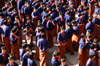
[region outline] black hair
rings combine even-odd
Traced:
[[[63,26],[61,26],[60,29],[65,29],[65,27]]]
[[[97,39],[93,39],[95,40],[92,42],[97,43],[98,43],[98,40]]]
[[[6,47],[4,46],[2,46],[1,49],[5,49],[6,51]]]
[[[19,16],[15,16],[15,18],[19,19]]]
[[[66,58],[62,58],[61,61],[62,62],[66,62]]]
[[[97,55],[94,53],[89,53],[89,58],[92,58]]]
[[[27,44],[25,42],[23,45],[22,43],[22,47],[24,50],[27,46]]]
[[[91,34],[88,34],[87,37],[90,38],[92,37]]]
[[[46,38],[46,34],[44,33],[42,33],[41,36],[42,38]]]
[[[3,21],[4,25],[8,25],[6,24],[8,23],[7,20],[5,20]]]
[[[59,55],[61,54],[57,51],[54,51],[53,54],[54,58],[55,57]]]
[[[35,53],[31,52],[29,54],[29,59],[30,59],[34,58],[34,54]]]
[[[94,43],[93,45],[92,43],[90,46],[91,49],[94,49],[95,47]]]
[[[85,35],[83,32],[81,35],[81,37],[82,39]]]

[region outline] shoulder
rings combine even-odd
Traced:
[[[9,56],[9,55],[6,51],[6,55]]]
[[[18,66],[18,65],[15,61],[14,64]]]
[[[10,63],[8,63],[7,66],[10,66]]]
[[[26,52],[23,56],[23,58],[27,56],[27,54]]]
[[[60,32],[57,34],[60,35],[62,33]]]

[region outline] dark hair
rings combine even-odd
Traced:
[[[31,52],[29,54],[29,59],[35,58],[34,57],[33,58],[34,54],[35,53]]]
[[[92,42],[97,43],[98,43],[98,40],[97,39],[93,39],[95,40]]]
[[[43,25],[41,24],[36,25],[39,27]]]
[[[71,27],[72,27],[72,25],[69,21],[68,23],[68,26]]]
[[[87,37],[90,38],[92,37],[91,34],[88,34]]]
[[[23,45],[22,43],[22,47],[24,50],[27,46],[27,44],[25,42]]]
[[[8,21],[7,23],[7,20],[4,20],[3,24],[4,22],[4,25],[7,25]]]
[[[41,36],[42,38],[46,38],[46,34],[44,33],[42,33]]]
[[[17,9],[13,9],[14,12],[17,12]]]
[[[61,54],[57,51],[54,51],[53,54],[54,58],[55,57],[59,55]]]
[[[19,19],[19,16],[15,16],[15,18]]]
[[[65,27],[63,26],[61,26],[60,29],[65,29]]]
[[[29,30],[29,26],[28,27],[27,25],[26,30]]]
[[[9,56],[8,58],[9,59],[7,60],[14,59],[13,56]]]
[[[85,35],[83,32],[81,35],[81,37],[82,39]]]
[[[89,58],[93,58],[96,54],[94,53],[89,53]]]
[[[15,25],[12,29],[13,34],[15,32],[17,32],[15,31],[19,28],[16,26]]]
[[[39,32],[45,32],[45,30],[42,26],[39,30]]]
[[[43,7],[43,11],[46,11],[46,7]]]
[[[89,21],[93,21],[91,20],[94,18],[90,17],[88,19]]]
[[[1,49],[5,49],[6,51],[6,47],[4,46],[2,46]]]
[[[45,18],[49,17],[49,14],[47,14],[46,13]]]
[[[26,18],[27,20],[31,19],[28,15]]]
[[[71,23],[75,24],[78,23],[74,20],[72,20]]]
[[[8,19],[12,17],[8,16],[6,18]]]
[[[31,48],[27,46],[26,48],[26,52],[27,51],[31,50]]]
[[[66,58],[62,58],[61,61],[62,62],[66,62]]]
[[[93,45],[92,43],[90,46],[91,49],[94,49],[95,47],[94,43]]]

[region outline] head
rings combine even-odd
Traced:
[[[50,5],[47,5],[47,11],[50,11]]]
[[[66,10],[67,10],[68,6],[67,5],[63,5],[63,9]]]
[[[28,25],[25,29],[26,29],[28,32],[30,28],[29,27]]]
[[[6,53],[6,47],[4,45],[2,48],[1,46],[2,53]]]
[[[91,44],[90,47],[93,51],[95,49],[95,45],[93,44]]]
[[[45,17],[47,20],[49,16],[49,14],[46,14]]]
[[[13,9],[13,12],[16,16],[17,12],[17,9]]]
[[[61,28],[60,26],[61,32],[64,32],[65,31],[65,27],[63,25]]]
[[[100,11],[98,11],[97,14],[97,18],[100,19]]]
[[[46,11],[46,7],[43,7],[43,11]]]
[[[30,7],[30,3],[28,1],[26,4],[26,7],[30,8],[28,7]]]
[[[57,12],[60,8],[59,4],[58,3],[56,6]]]
[[[87,37],[88,40],[91,40],[91,36],[92,38],[91,34],[88,34]]]
[[[62,17],[63,15],[62,11],[61,13],[60,11],[59,16]]]
[[[41,20],[38,20],[38,24],[42,24]]]
[[[18,27],[16,26],[15,25],[12,29],[12,33],[16,34],[18,30]]]
[[[5,5],[7,8],[7,3],[9,2],[5,1]]]
[[[72,26],[71,22],[68,22],[68,26],[71,27],[72,27]]]
[[[62,66],[66,65],[66,58],[62,58],[61,61],[61,65],[64,65]]]
[[[32,52],[30,52],[29,55],[29,59],[33,59],[35,54]]]
[[[52,22],[52,17],[50,15],[48,18],[49,23],[50,22]]]
[[[55,0],[55,4],[58,4],[58,0]]]
[[[81,35],[81,38],[85,39],[86,37],[86,36],[83,32]]]
[[[96,39],[94,39],[93,42],[94,45],[97,45],[98,44],[98,40]]]
[[[27,46],[26,48],[26,52],[29,54],[31,52],[31,48]]]
[[[10,22],[11,21],[11,17],[9,16],[7,16],[7,21]]]
[[[44,33],[42,33],[41,36],[42,38],[46,38],[46,34]]]
[[[96,54],[94,53],[89,53],[89,59],[90,57],[93,61],[95,58]]]
[[[43,9],[45,3],[41,2],[40,4]]]
[[[60,58],[60,53],[58,51],[54,51],[53,53],[53,57],[56,58]]]
[[[74,20],[71,21],[72,25],[72,26],[76,26],[77,22]]]
[[[8,5],[6,6],[11,7],[11,4],[9,3],[6,4]]]
[[[44,33],[45,31],[43,27],[42,26],[39,30],[40,33]]]
[[[39,24],[37,25],[39,29],[42,28],[42,24]]]
[[[94,18],[90,17],[88,18],[88,22],[92,22],[92,19]]]
[[[40,4],[40,0],[36,0],[36,4],[39,5]]]
[[[6,20],[4,20],[3,24],[4,22],[4,25],[7,25],[8,21]]]
[[[83,5],[81,5],[79,7],[81,11],[83,9]]]
[[[22,48],[25,49],[26,49],[27,45],[25,42],[23,45],[22,43]]]
[[[98,8],[99,6],[99,4],[97,3],[95,3],[95,8]]]
[[[14,60],[13,56],[10,56],[8,57],[9,63],[14,64]]]
[[[29,16],[25,18],[27,19],[27,22],[31,22],[31,18]]]
[[[37,7],[34,7],[34,12],[37,12]]]
[[[85,7],[84,11],[87,13],[89,9],[89,7]]]
[[[85,13],[83,12],[81,12],[81,17],[84,17],[85,15]]]
[[[71,15],[71,11],[69,9],[67,12],[68,15]]]
[[[74,6],[74,2],[69,2],[69,4],[72,8]]]
[[[19,21],[19,17],[17,16],[15,16],[15,21],[18,22]]]

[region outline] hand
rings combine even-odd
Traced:
[[[61,46],[60,42],[59,45],[60,46]]]
[[[95,52],[97,49],[98,48],[94,48]]]

